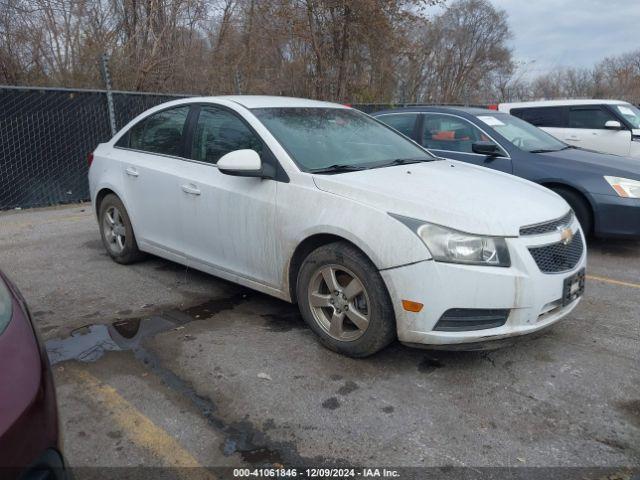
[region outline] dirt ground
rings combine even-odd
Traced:
[[[444,352],[413,349],[397,344],[363,361],[348,359],[320,347],[293,305],[155,257],[130,267],[112,263],[102,247],[94,215],[88,205],[75,206],[0,214],[0,267],[17,283],[27,300],[54,364],[67,460],[74,467],[117,466],[163,466],[358,465],[430,467],[640,467],[640,242],[590,241],[587,292],[581,304],[572,314],[543,335],[500,350],[485,352]]]

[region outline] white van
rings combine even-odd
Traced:
[[[498,110],[511,114],[541,128],[562,141],[575,146],[600,152],[632,157],[640,159],[640,110],[630,103],[614,100],[550,100],[542,101],[498,104]]]

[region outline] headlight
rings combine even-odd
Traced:
[[[604,178],[620,197],[636,198],[640,198],[640,181],[618,177],[606,176]]]
[[[500,237],[480,236],[466,233],[440,226],[426,223],[416,219],[389,213],[393,218],[398,220],[415,232],[428,248],[434,260],[449,263],[507,267],[511,265],[508,249],[505,239]]]
[[[488,237],[472,235],[431,224],[425,224],[418,228],[417,233],[426,245],[435,260],[444,262],[495,266],[510,267],[510,259],[507,246],[504,238],[494,237]]]

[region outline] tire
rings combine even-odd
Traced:
[[[310,253],[301,266],[296,283],[296,295],[301,313],[306,322],[319,338],[322,344],[332,350],[345,355],[358,358],[372,355],[390,344],[396,337],[395,317],[390,297],[382,278],[373,264],[362,252],[346,242],[336,242],[322,246]]]
[[[551,189],[556,193],[562,197],[572,208],[580,224],[586,237],[592,233],[593,223],[593,215],[590,206],[582,195],[570,189],[559,187]]]
[[[107,252],[114,261],[121,264],[130,264],[139,261],[145,256],[138,248],[131,222],[125,207],[120,199],[115,194],[107,194],[101,203],[99,209],[99,227],[103,244]]]

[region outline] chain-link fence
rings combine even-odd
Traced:
[[[87,156],[101,142],[108,140],[111,136],[105,91],[97,90],[43,89],[38,88],[0,87],[0,210],[35,207],[82,201],[88,199]],[[113,92],[117,129],[139,114],[150,107],[179,97],[172,95],[140,94],[125,92]]]
[[[37,207],[82,201],[89,198],[87,175],[88,167],[87,156],[98,144],[111,138],[111,132],[106,90],[82,90],[0,86],[0,210]],[[120,129],[133,118],[147,109],[164,102],[185,96],[183,95],[155,94],[113,91],[113,99],[116,129]],[[370,104],[352,105],[367,113],[389,108],[405,106],[410,104]]]

